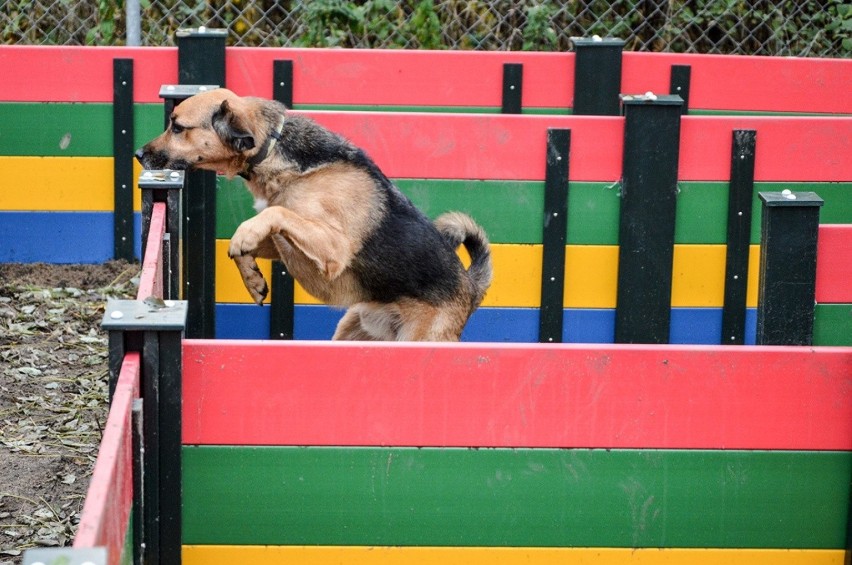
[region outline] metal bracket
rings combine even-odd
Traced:
[[[51,548],[31,549],[24,551],[23,565],[107,565],[107,548],[99,547],[97,548]]]

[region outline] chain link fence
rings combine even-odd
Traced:
[[[487,0],[375,0],[359,1],[337,0],[204,0],[139,0],[141,15],[141,45],[172,45],[175,29],[187,27],[223,28],[229,30],[229,45],[270,46],[511,50],[568,50],[570,37],[598,35],[626,39],[628,50],[832,57],[852,56],[852,4],[836,0],[577,0],[560,2]],[[0,30],[4,44],[125,45],[128,0],[0,0]]]

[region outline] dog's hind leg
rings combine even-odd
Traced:
[[[365,330],[361,323],[361,318],[357,308],[351,308],[343,316],[337,326],[334,334],[332,340],[355,341],[376,341],[375,337]]]

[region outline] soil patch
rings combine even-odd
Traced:
[[[108,375],[106,334],[99,329],[107,298],[133,298],[138,284],[139,265],[122,261],[112,261],[100,265],[0,264],[0,565],[16,565],[22,562],[23,550],[33,547],[70,545],[75,533],[106,418]]]

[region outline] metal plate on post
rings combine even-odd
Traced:
[[[23,565],[107,565],[107,548],[99,547],[97,548],[54,548],[30,549],[25,551],[23,561]]]
[[[157,299],[147,299],[143,300],[108,300],[102,323],[102,328],[108,331],[158,331],[183,330],[186,324],[187,306],[186,301],[164,301]]]

